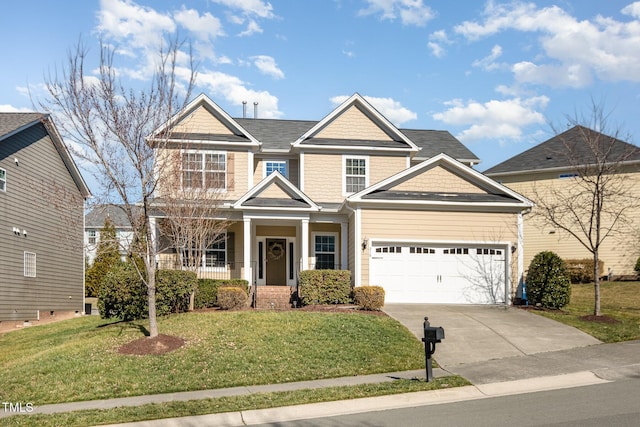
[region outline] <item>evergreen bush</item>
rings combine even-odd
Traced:
[[[351,284],[351,272],[348,270],[307,270],[300,272],[299,293],[300,298],[303,305],[316,304],[340,304],[349,303],[352,289]]]
[[[109,271],[121,263],[121,258],[119,244],[117,239],[115,227],[111,220],[107,217],[103,226],[100,232],[98,246],[96,252],[96,256],[92,263],[87,269],[85,275],[85,296],[94,297],[99,295],[102,282]]]
[[[385,292],[383,288],[379,286],[360,286],[354,288],[353,294],[354,296],[354,303],[364,310],[372,310],[379,311],[384,305]]]
[[[564,262],[557,254],[549,251],[544,251],[539,253],[535,256],[530,264],[526,280],[526,286],[527,298],[529,302],[535,305],[539,305],[545,308],[556,309],[562,308],[569,303],[571,291],[571,281]]]
[[[220,308],[226,310],[235,309],[243,307],[246,302],[248,297],[246,292],[242,289],[238,287],[220,287],[218,290],[218,304]]]
[[[195,298],[194,307],[197,309],[206,308],[210,308],[218,305],[217,300],[219,287],[237,287],[242,289],[248,294],[248,281],[241,279],[199,279],[195,293]]]

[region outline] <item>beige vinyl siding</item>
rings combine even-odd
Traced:
[[[0,192],[0,321],[9,320],[15,321],[34,320],[38,309],[47,314],[51,311],[83,311],[84,288],[83,283],[83,214],[82,197],[42,124],[37,124],[3,141],[0,145],[0,167],[7,171],[7,192]],[[36,277],[24,277],[24,251],[36,253]],[[77,203],[71,204],[65,194],[72,195]],[[19,228],[21,232],[19,236],[13,234],[13,227]],[[19,166],[13,161],[16,157],[19,161]],[[27,231],[26,238],[22,233],[23,229]]]
[[[235,200],[239,198],[249,190],[248,185],[248,157],[249,153],[246,151],[233,151],[222,149],[211,150],[212,151],[226,153],[227,168],[226,171],[226,181],[227,191],[220,193],[219,200]],[[157,155],[159,167],[158,171],[161,175],[158,184],[158,189],[156,195],[160,196],[165,195],[179,195],[175,191],[179,190],[182,182],[180,149],[159,149]],[[207,153],[208,149],[196,150],[201,153]]]
[[[256,236],[283,237],[296,237],[296,226],[277,226],[257,225],[256,228]]]
[[[201,106],[187,116],[173,127],[172,132],[201,133],[225,135],[231,135],[234,133],[203,106]]]
[[[342,154],[328,154],[304,153],[304,187],[303,192],[316,202],[340,202],[345,199],[342,194],[342,181],[343,177]]]
[[[299,187],[299,163],[298,159],[290,159],[276,158],[272,159],[254,158],[253,181],[255,185],[264,179],[263,175],[264,173],[264,162],[270,160],[287,160],[288,164],[288,179],[294,186]]]
[[[340,139],[374,140],[379,141],[392,141],[389,135],[385,132],[368,117],[356,106],[352,106],[341,114],[324,127],[315,137],[319,138]]]
[[[393,187],[392,190],[397,191],[411,191],[415,192],[420,191],[455,193],[471,193],[484,194],[486,191],[474,184],[456,174],[441,166],[437,166],[424,172]]]
[[[407,155],[398,156],[398,155],[373,156],[369,156],[369,185],[372,185],[406,169],[407,163]]]
[[[280,185],[274,184],[270,185],[256,196],[258,198],[269,198],[290,199],[291,197]]]
[[[536,209],[535,205],[531,213],[524,216],[524,265],[526,270],[534,256],[541,251],[549,250],[555,252],[563,259],[575,259],[592,258],[592,254],[572,236],[568,233],[545,223],[542,219],[535,217]],[[640,207],[628,213],[633,222],[629,226],[631,232],[623,232],[606,238],[599,250],[599,257],[604,263],[604,276],[610,267],[614,275],[623,275],[634,274],[634,265],[640,253],[640,249],[637,244],[637,240],[633,238],[635,232],[640,226]],[[548,189],[554,186],[571,186],[571,178],[558,179],[559,172],[540,174],[529,174],[516,177],[500,178],[503,184],[529,198],[535,203],[536,194],[548,194]],[[630,181],[626,192],[640,200],[640,173],[631,173],[621,175]]]
[[[317,202],[342,202],[345,197],[342,192],[345,172],[343,158],[349,156],[340,154],[327,154],[305,153],[304,158],[304,193]],[[369,186],[401,171],[406,168],[406,156],[390,155],[366,155],[369,174]],[[363,157],[360,155],[354,154],[354,157]]]
[[[362,209],[362,236],[367,238],[370,242],[366,250],[362,254],[362,285],[369,285],[369,262],[371,241],[377,239],[391,239],[427,242],[481,242],[486,244],[501,242],[517,243],[517,215],[505,213],[443,212],[431,211]],[[512,254],[512,282],[515,291],[517,268],[516,254]]]

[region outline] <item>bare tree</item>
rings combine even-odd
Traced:
[[[574,238],[593,256],[594,297],[594,315],[601,316],[600,299],[599,251],[604,241],[621,232],[630,221],[629,213],[640,205],[638,201],[629,190],[632,184],[626,172],[631,171],[630,160],[640,160],[640,149],[623,141],[620,129],[609,129],[608,116],[599,104],[592,102],[589,117],[568,118],[571,129],[557,135],[559,149],[548,153],[549,158],[556,156],[563,159],[568,167],[566,177],[561,181],[555,181],[543,187],[535,186],[533,190],[536,206],[532,212],[533,216],[540,218],[545,223],[563,231]]]
[[[162,142],[156,140],[154,148],[144,138],[170,119],[174,113],[184,107],[193,87],[195,75],[191,54],[188,58],[189,64],[186,71],[179,67],[178,59],[182,55],[180,42],[173,41],[165,48],[160,48],[153,74],[146,89],[126,88],[114,61],[115,49],[101,42],[97,74],[87,73],[88,69],[97,69],[89,65],[88,52],[80,42],[68,56],[68,61],[60,74],[49,75],[46,79],[47,99],[39,103],[41,107],[57,116],[63,135],[74,144],[70,147],[76,156],[91,167],[97,180],[104,187],[107,200],[122,204],[132,228],[134,244],[131,249],[145,266],[138,271],[147,288],[150,338],[158,335],[156,316],[156,247],[150,217],[153,194],[161,177],[154,153]],[[178,73],[186,73],[186,83],[180,84]]]
[[[222,192],[215,190],[225,188],[225,175],[215,172],[216,166],[212,165],[204,170],[190,170],[188,163],[194,161],[191,156],[209,156],[204,153],[195,154],[176,149],[166,147],[159,156],[165,178],[164,185],[159,188],[155,203],[161,217],[160,230],[169,247],[176,251],[175,267],[192,271],[199,275],[203,267],[221,267],[220,263],[227,261],[215,258],[215,252],[209,253],[208,249],[223,241],[226,230],[231,222],[220,211]],[[211,154],[214,158],[202,160],[208,164],[216,163],[215,154]],[[194,294],[192,291],[189,307],[192,311],[194,307]],[[160,250],[166,249],[160,246]]]

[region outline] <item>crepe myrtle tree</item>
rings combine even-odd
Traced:
[[[536,206],[531,214],[546,224],[565,232],[586,249],[593,256],[594,300],[593,315],[601,316],[600,281],[601,274],[599,267],[600,249],[604,241],[623,232],[630,222],[630,213],[640,205],[630,190],[633,184],[626,173],[632,171],[633,165],[628,161],[640,157],[640,149],[623,141],[628,137],[621,135],[620,127],[612,127],[609,123],[609,113],[605,112],[601,103],[597,103],[592,100],[588,116],[578,115],[567,117],[568,125],[573,127],[574,132],[555,132],[560,141],[559,148],[553,152],[549,152],[547,156],[563,158],[568,166],[568,176],[560,183],[556,182],[544,187],[534,185],[533,193]]]
[[[144,138],[165,123],[178,111],[186,105],[195,81],[195,73],[192,54],[185,55],[180,42],[172,40],[158,49],[153,72],[145,83],[138,81],[136,87],[126,86],[124,68],[118,68],[114,60],[116,49],[101,41],[98,66],[91,65],[87,50],[81,41],[70,51],[62,69],[45,77],[46,98],[38,102],[40,107],[52,113],[57,120],[71,151],[93,175],[102,188],[102,201],[121,204],[132,227],[133,236],[132,255],[143,262],[134,263],[147,289],[150,339],[158,335],[156,315],[156,244],[150,216],[154,191],[162,178],[154,155],[155,149],[167,143],[156,137],[153,148]]]

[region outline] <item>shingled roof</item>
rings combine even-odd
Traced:
[[[236,118],[235,120],[258,140],[262,143],[263,150],[290,151],[291,143],[317,124],[319,121],[297,120],[263,119],[256,119]],[[416,155],[416,159],[420,160],[430,158],[439,154],[444,153],[460,161],[477,163],[481,160],[457,139],[447,131],[436,130],[398,129],[417,146],[422,149]]]
[[[640,161],[640,149],[636,146],[615,138],[582,126],[575,126],[570,129],[549,139],[530,149],[486,170],[484,174],[490,176],[498,174],[506,174],[529,171],[540,171],[550,169],[556,169],[569,168],[576,164],[591,164],[595,162],[595,157],[585,140],[594,141],[601,145],[603,149],[611,147],[608,157],[612,162],[622,160],[626,162],[635,161]],[[571,150],[571,157],[567,154]]]

